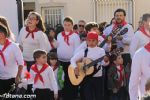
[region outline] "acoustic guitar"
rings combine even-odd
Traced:
[[[107,36],[102,42],[99,46],[99,47],[103,47],[107,41],[107,39],[109,36],[113,36],[112,37],[114,41],[115,39],[118,35],[123,35],[128,32],[128,28],[124,28],[121,32],[120,30],[122,27],[120,25],[119,27],[112,31],[112,33],[109,33],[111,34]]]
[[[104,57],[105,56],[102,57],[97,59],[93,61],[91,59],[87,58],[83,58],[83,59],[76,62],[77,63],[77,67],[79,70],[79,74],[77,77],[74,72],[74,68],[70,65],[68,68],[68,75],[70,80],[73,85],[79,85],[83,80],[86,76],[91,75],[94,71],[95,68],[94,68],[97,63],[102,61]],[[115,54],[119,53],[118,54],[124,50],[121,48],[117,48],[117,49],[112,51],[112,52],[109,53],[109,55]]]

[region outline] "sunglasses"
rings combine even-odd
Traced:
[[[84,27],[84,25],[79,25],[79,27]]]

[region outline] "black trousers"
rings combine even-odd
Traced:
[[[81,83],[80,93],[81,95],[81,100],[104,100],[103,97],[103,82],[101,81],[103,81],[102,77],[88,77],[90,78],[86,78],[83,83]]]
[[[52,95],[53,92],[49,89],[35,89],[34,93],[36,96],[37,97],[32,100],[54,100],[53,93]]]
[[[33,64],[35,64],[35,61],[25,61],[27,65],[27,69],[30,73],[30,69]],[[32,84],[29,84],[27,87],[26,93],[24,94],[33,94],[32,89]],[[28,100],[30,99],[25,99]]]
[[[122,89],[121,87],[117,93],[112,93],[110,100],[129,100],[128,96],[128,92],[125,87],[122,87]]]
[[[63,67],[64,75],[64,86],[62,96],[63,94],[63,100],[75,100],[76,96],[77,98],[78,92],[78,86],[71,85],[73,84],[71,83],[69,78],[68,75],[68,68],[70,64],[70,62],[64,62],[60,61],[60,65],[64,66]]]
[[[10,78],[12,79],[8,79],[6,80],[0,79],[0,95],[4,94],[9,92],[10,94],[14,94],[15,93],[15,89],[13,89],[14,90],[10,92],[10,88],[11,90],[12,88],[12,86],[15,82],[15,78]],[[14,100],[10,98],[6,99],[3,100]],[[0,100],[2,99],[0,96]]]

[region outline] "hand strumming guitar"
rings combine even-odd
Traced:
[[[79,70],[77,66],[74,70],[75,75],[78,76],[79,76]]]

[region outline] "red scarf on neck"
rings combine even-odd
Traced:
[[[123,67],[124,66],[120,65],[120,69],[117,68],[117,72],[118,71],[120,75],[119,79],[119,83],[121,86],[123,79],[123,75],[122,70],[123,72]]]
[[[66,45],[70,45],[69,42],[69,36],[73,34],[73,32],[71,30],[70,33],[67,35],[65,34],[65,30],[64,32],[63,30],[62,35],[64,37],[64,41],[68,44]]]
[[[147,51],[150,52],[150,42],[144,46]]]
[[[33,40],[34,38],[34,32],[37,32],[39,30],[36,28],[32,31],[31,32],[27,26],[26,29],[26,30],[28,33],[25,38],[26,38],[31,34]]]
[[[53,50],[54,47],[55,49],[55,46],[53,44],[53,40],[49,38],[49,42]]]
[[[55,71],[58,67],[59,66],[55,65],[53,67],[53,71]]]
[[[0,49],[0,55],[3,61],[5,67],[6,64],[6,61],[3,53],[7,47],[8,47],[11,42],[7,39],[6,40],[6,41],[2,49],[1,51]]]
[[[36,74],[36,75],[34,79],[34,85],[39,79],[44,85],[44,81],[42,76],[41,73],[44,72],[49,65],[48,64],[44,64],[40,70],[38,70],[37,65],[38,64],[34,64],[34,66],[33,64],[31,68]]]
[[[148,37],[150,38],[150,36],[145,30],[144,26],[141,26],[139,30]]]
[[[116,29],[120,24],[122,27],[126,25],[127,23],[128,22],[124,21],[120,23],[115,22],[113,28],[113,30]]]

